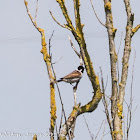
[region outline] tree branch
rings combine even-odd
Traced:
[[[41,52],[43,55],[44,60],[46,64],[49,77],[50,83],[50,100],[51,104],[50,106],[51,110],[50,112],[51,116],[50,121],[50,139],[53,140],[54,140],[54,131],[56,120],[56,108],[55,93],[54,82],[54,78],[53,73],[51,67],[51,59],[49,54],[48,53],[47,48],[47,44],[45,38],[45,34],[44,29],[41,28],[37,26],[37,25],[36,21],[34,21],[29,11],[28,4],[29,3],[25,0],[24,1],[27,13],[31,21],[37,30],[40,32],[41,36],[42,47]]]
[[[118,109],[116,109],[117,99],[117,95],[118,91],[117,84],[117,72],[116,68],[117,56],[115,48],[115,44],[114,40],[115,34],[117,30],[117,28],[116,30],[113,26],[113,19],[112,14],[111,1],[109,0],[104,0],[104,4],[106,16],[106,25],[108,34],[109,42],[109,50],[110,54],[111,70],[112,86],[112,90],[111,105],[111,110],[112,118],[114,118],[116,110]]]
[[[96,17],[100,24],[106,28],[106,25],[102,23],[97,14],[94,7],[92,0],[90,0],[92,8]]]
[[[111,135],[112,137],[112,130],[113,130],[111,121],[109,112],[108,108],[108,104],[105,96],[105,92],[104,83],[102,70],[100,67],[101,79],[102,86],[103,96],[103,100],[102,98],[103,102],[103,103],[105,110],[106,117],[109,125]]]
[[[80,106],[74,107],[74,108],[67,121],[68,128],[72,128],[71,127],[77,117],[78,116],[82,114],[87,112],[91,112],[95,110],[97,108],[98,104],[100,101],[102,97],[102,92],[101,94],[99,79],[97,75],[95,73],[92,62],[89,55],[87,50],[85,41],[83,31],[83,24],[81,24],[80,15],[80,11],[79,13],[80,7],[80,0],[74,0],[74,4],[75,16],[76,29],[75,29],[69,16],[65,4],[64,0],[55,0],[58,2],[64,16],[67,22],[68,27],[71,28],[71,31],[76,40],[79,45],[80,49],[80,54],[82,55],[82,59],[83,59],[87,74],[91,82],[94,92],[94,93],[93,97],[91,101],[85,105],[81,107]],[[65,138],[67,134],[66,127],[66,122],[61,129],[62,134],[62,138]]]

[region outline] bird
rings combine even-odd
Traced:
[[[80,65],[79,67],[78,65],[78,68],[69,74],[63,77],[56,81],[58,82],[62,82],[63,81],[67,83],[71,83],[70,84],[79,82],[82,77],[82,75],[84,71],[84,67]]]

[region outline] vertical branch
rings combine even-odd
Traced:
[[[35,23],[37,21],[37,17],[38,9],[38,0],[37,0],[36,5],[35,18]]]
[[[111,137],[112,135],[112,130],[113,130],[110,118],[110,116],[108,108],[108,104],[105,96],[105,92],[104,83],[102,70],[100,67],[101,79],[101,80],[103,95],[103,100],[102,98],[103,102],[103,103],[105,110],[106,117],[109,125],[110,131]]]
[[[131,41],[132,35],[131,37],[132,33],[133,23],[134,19],[134,15],[131,11],[130,3],[129,0],[124,0],[126,10],[127,16],[126,34],[125,39],[125,44],[123,57],[122,62],[122,70],[121,81],[119,85],[120,89],[119,87],[119,104],[122,105],[123,103],[125,91],[125,88],[128,75],[128,69],[129,63],[128,65],[131,49]]]
[[[29,3],[25,0],[24,1],[27,13],[31,21],[36,29],[40,32],[41,36],[42,47],[41,52],[43,55],[44,60],[46,64],[49,78],[50,82],[50,106],[51,110],[50,115],[51,113],[50,122],[50,139],[53,140],[54,140],[54,131],[56,120],[56,108],[55,93],[54,82],[55,84],[54,79],[53,72],[51,66],[51,59],[49,54],[48,53],[47,48],[47,44],[45,38],[45,34],[44,29],[42,29],[39,27],[38,27],[36,22],[32,17],[29,11],[28,4]]]
[[[132,114],[132,106],[133,98],[132,100],[133,90],[133,86],[134,72],[134,67],[136,55],[136,51],[135,50],[134,59],[132,71],[132,74],[131,87],[130,102],[130,103],[128,107],[127,120],[127,140],[129,136],[130,126],[131,128]]]
[[[115,34],[117,30],[117,29],[114,28],[113,23],[112,9],[111,6],[111,0],[104,0],[104,4],[106,16],[106,25],[108,34],[109,42],[109,48],[110,58],[111,70],[112,86],[112,90],[111,105],[111,110],[112,118],[114,118],[116,112],[117,96],[118,91],[117,84],[117,72],[116,68],[117,56],[115,48],[115,41],[114,43]]]
[[[76,93],[79,82],[79,80],[73,88],[74,100],[74,106],[78,105],[77,104],[76,99]]]

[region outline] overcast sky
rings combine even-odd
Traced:
[[[38,140],[42,140],[49,139],[50,107],[49,82],[45,63],[44,63],[42,55],[40,52],[41,48],[40,35],[34,27],[29,19],[28,15],[27,15],[23,0],[1,0],[0,9],[0,140],[31,140],[34,133],[38,134]],[[60,61],[54,65],[57,77],[59,78],[76,69],[79,64],[79,60],[71,48],[67,36],[70,35],[73,40],[75,47],[79,50],[77,43],[74,40],[70,32],[58,26],[51,18],[49,11],[50,9],[58,21],[62,23],[66,23],[59,7],[55,0],[39,0],[39,8],[37,22],[40,27],[45,29],[47,42],[53,30],[55,30],[52,42],[52,48],[53,62],[57,61],[62,57]],[[110,73],[108,45],[108,39],[106,30],[97,20],[93,12],[90,4],[90,0],[81,0],[81,13],[82,23],[85,24],[84,29],[85,37],[89,53],[93,62],[94,67],[97,74],[99,73],[99,67],[102,67],[105,81],[108,79],[106,93],[109,97],[110,93]],[[134,35],[132,42],[132,49],[130,61],[129,75],[127,85],[125,101],[128,102],[130,90],[132,67],[134,59],[134,53],[136,50],[136,56],[134,76],[133,95],[133,111],[137,105],[137,108],[133,114],[132,123],[130,133],[130,140],[133,139],[138,140],[140,127],[139,123],[140,111],[139,103],[140,101],[139,89],[140,77],[140,62],[139,64],[140,56],[140,31]],[[124,45],[126,18],[125,10],[123,1],[118,0],[116,1],[112,1],[114,23],[114,27],[118,29],[115,40],[116,42],[116,49],[118,50],[122,33],[122,42],[120,47],[119,62],[121,71],[121,62]],[[93,135],[96,136],[96,135],[103,120],[106,119],[102,103],[100,102],[99,106],[93,113],[85,114],[86,120]],[[90,101],[93,94],[91,85],[85,72],[83,77],[79,85],[77,93],[77,100],[83,105]],[[73,106],[73,99],[72,86],[65,83],[59,83],[67,117],[70,113]],[[78,117],[76,124],[75,140],[81,140],[90,139],[89,133],[84,120],[83,115]],[[101,21],[105,24],[105,16],[104,12],[103,1],[94,0],[94,5],[97,13]],[[140,24],[140,9],[139,11],[140,2],[139,0],[131,2],[132,10],[135,14],[135,18],[134,25]],[[105,135],[104,140],[109,140],[110,136],[108,132],[108,124],[104,121],[103,123],[103,127],[99,135],[98,140],[102,139],[101,138],[105,127]],[[58,93],[56,91],[57,111],[58,120],[57,123],[59,127],[59,124],[61,109]],[[73,3],[67,0],[66,3],[71,17],[74,23],[73,7]],[[32,0],[29,4],[31,13],[34,15],[36,3],[36,0]],[[124,114],[124,119],[126,119],[126,114]]]

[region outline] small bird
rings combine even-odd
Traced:
[[[74,71],[64,77],[60,78],[61,79],[56,81],[58,82],[62,82],[63,81],[71,84],[79,81],[82,77],[82,75],[84,71],[84,67],[82,66],[78,66],[78,68]]]

